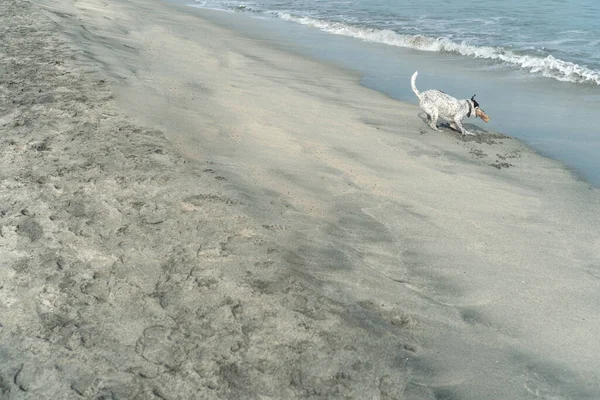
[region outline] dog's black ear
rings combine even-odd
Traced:
[[[471,99],[471,100],[473,103],[474,107],[477,107],[475,108],[479,107],[479,103],[475,100],[475,96],[477,95],[473,95]]]
[[[471,98],[472,101],[474,101],[476,94],[474,94]]]

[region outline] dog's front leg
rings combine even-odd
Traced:
[[[475,134],[468,131],[463,127],[460,120],[456,119],[455,118],[454,123],[460,132],[464,135],[475,135]]]

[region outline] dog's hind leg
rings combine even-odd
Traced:
[[[422,110],[426,113],[427,117],[427,122],[430,127],[435,130],[438,130],[436,125],[438,117],[438,113],[436,109],[429,106],[428,105],[428,104],[423,102],[419,102],[419,105]]]
[[[429,114],[428,112],[429,120],[429,126],[434,130],[439,131],[439,129],[437,127],[438,114],[437,110],[431,110],[433,111]]]

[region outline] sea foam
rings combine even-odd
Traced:
[[[455,42],[445,37],[432,37],[421,35],[412,35],[400,34],[391,30],[359,27],[341,23],[307,17],[301,17],[282,12],[271,12],[270,14],[280,19],[316,28],[329,33],[357,38],[366,41],[414,49],[422,51],[455,53],[465,56],[481,59],[488,59],[524,69],[531,73],[567,82],[590,84],[600,85],[600,72],[572,62],[562,60],[550,55],[543,57],[530,54],[519,54],[512,50],[501,47],[479,46],[470,44],[465,41]]]
[[[240,3],[236,0],[220,0],[216,1],[196,0],[196,7],[221,9],[231,11],[250,13],[256,15],[270,16],[287,21],[316,28],[328,33],[356,38],[366,41],[431,52],[452,53],[472,58],[489,60],[500,64],[524,70],[535,75],[542,76],[560,81],[582,84],[600,85],[600,71],[572,62],[563,60],[552,55],[543,55],[535,54],[535,49],[521,50],[514,48],[485,46],[472,44],[465,40],[457,41],[445,36],[436,37],[425,35],[402,34],[389,29],[380,29],[310,17],[294,15],[288,12],[278,11],[266,11],[261,7],[249,2]]]

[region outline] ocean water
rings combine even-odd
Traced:
[[[371,42],[432,52],[456,53],[464,56],[489,60],[491,66],[520,68],[531,73],[564,81],[585,84],[600,85],[600,2],[596,0],[480,0],[476,2],[457,0],[420,1],[416,0],[349,0],[343,1],[309,0],[280,1],[276,0],[250,1],[211,0],[197,0],[195,4],[203,7],[237,11],[272,17],[316,28],[329,33],[348,36]]]
[[[480,104],[492,118],[491,124],[476,123],[487,129],[503,132],[521,139],[543,154],[560,160],[593,185],[600,187],[600,122],[595,120],[600,114],[600,1],[594,0],[480,0],[476,2],[453,0],[352,0],[342,1],[308,0],[285,1],[271,0],[246,1],[224,0],[176,0],[195,7],[228,11],[214,18],[221,24],[264,39],[293,43],[296,51],[359,71],[363,74],[363,84],[401,100],[417,103],[409,84],[410,75],[418,69],[420,73],[417,84],[420,90],[434,88],[443,90],[460,98],[466,98],[475,93]]]

